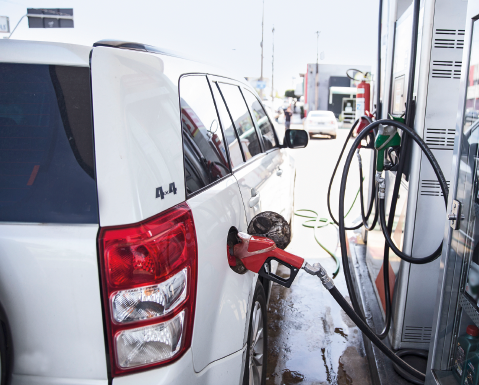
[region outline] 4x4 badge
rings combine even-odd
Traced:
[[[168,191],[163,191],[163,188],[161,187],[156,188],[156,198],[161,197],[161,199],[164,199],[165,195],[172,193],[175,194],[177,193],[177,189],[174,182],[173,182],[169,184],[169,188]]]

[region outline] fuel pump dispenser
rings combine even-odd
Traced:
[[[477,328],[479,324],[479,155],[479,95],[476,91],[478,82],[479,58],[479,0],[468,0],[464,31],[461,39],[464,47],[461,59],[461,76],[458,99],[456,104],[445,108],[454,108],[457,112],[451,127],[455,135],[453,155],[451,161],[451,191],[449,199],[446,224],[443,234],[444,245],[440,261],[439,278],[437,284],[437,295],[432,326],[432,339],[429,349],[429,357],[426,378],[427,385],[452,383],[465,384],[477,384],[479,380],[477,375],[479,371],[477,358],[478,354],[477,339]]]
[[[377,90],[376,121],[366,116],[358,119],[348,135],[348,141],[360,122],[370,123],[359,132],[347,154],[341,177],[339,213],[337,219],[333,215],[328,199],[328,207],[332,219],[339,227],[342,260],[351,306],[344,299],[322,266],[303,263],[297,256],[285,258],[285,254],[269,247],[260,247],[260,234],[253,234],[251,238],[239,235],[236,240],[242,247],[237,246],[232,249],[237,262],[266,278],[289,287],[300,267],[308,273],[319,277],[324,286],[369,339],[374,344],[394,363],[398,372],[410,380],[421,383],[425,380],[426,373],[421,373],[403,360],[398,349],[427,346],[429,342],[424,340],[407,345],[404,339],[408,313],[421,318],[421,330],[432,324],[432,312],[434,297],[428,298],[429,289],[417,293],[418,297],[424,296],[427,313],[417,314],[413,298],[402,298],[399,291],[399,304],[391,302],[390,280],[398,280],[389,274],[389,252],[402,260],[403,277],[396,287],[411,290],[418,281],[410,272],[422,272],[415,266],[426,266],[441,255],[441,243],[435,231],[440,219],[433,224],[433,231],[427,226],[432,215],[426,215],[426,226],[414,229],[418,207],[417,194],[414,200],[411,192],[417,193],[422,181],[427,181],[426,185],[435,185],[434,206],[426,206],[433,210],[432,217],[442,214],[448,195],[448,183],[441,168],[449,170],[443,153],[438,152],[437,143],[425,127],[426,105],[432,111],[432,106],[439,108],[432,97],[434,93],[426,86],[436,86],[436,71],[430,55],[426,62],[423,53],[434,44],[432,30],[427,35],[420,27],[422,19],[439,23],[448,10],[444,4],[453,0],[426,0],[421,14],[420,0],[415,0],[404,16],[409,22],[399,23],[400,31],[409,26],[409,33],[406,37],[396,35],[396,43],[403,41],[396,52],[401,48],[406,55],[395,61],[396,68],[388,74],[397,78],[390,83],[398,92],[392,96],[393,105],[378,96],[390,94],[387,87]],[[385,301],[384,316],[384,328],[378,331],[369,328],[357,299],[347,251],[346,230],[354,230],[363,226],[371,233],[378,223],[384,241],[384,253],[382,275]],[[355,153],[359,161],[361,205],[361,222],[352,226],[345,226],[344,200],[349,170]],[[409,190],[407,216],[413,231],[405,234],[412,240],[398,246],[393,238],[393,233],[399,196],[403,185]],[[364,202],[362,159],[359,151],[365,147],[373,152],[367,203]],[[290,271],[288,282],[281,282],[268,267],[273,259],[284,264]],[[422,283],[431,289],[436,289],[437,266],[435,266],[436,275],[422,275]],[[418,230],[424,231],[423,239],[428,239],[426,247],[421,248],[413,247],[412,239],[420,240]],[[383,75],[384,85],[389,84],[387,70]],[[392,349],[382,341],[389,336]],[[399,68],[397,63],[409,63],[405,68]],[[445,96],[453,99],[457,95],[451,92]],[[405,109],[394,109],[394,105],[399,108],[401,103],[406,105]],[[386,116],[390,113],[394,119],[379,119]],[[423,44],[429,35],[429,46]],[[346,152],[346,142],[340,155]],[[430,70],[423,72],[422,65]],[[384,63],[388,66],[387,54]],[[333,177],[338,169],[339,159]],[[409,44],[402,44],[409,39]]]
[[[262,277],[289,288],[300,270],[318,277],[323,285],[369,340],[392,360],[398,373],[415,383],[440,384],[476,384],[479,380],[479,342],[474,340],[479,333],[473,325],[479,326],[479,98],[479,24],[479,0],[470,0],[468,4],[451,0],[416,0],[400,16],[389,10],[385,24],[396,29],[383,36],[389,41],[395,41],[394,50],[385,53],[380,49],[379,74],[385,82],[377,85],[376,121],[361,116],[353,125],[346,142],[350,139],[361,120],[369,123],[358,134],[346,155],[345,164],[341,174],[338,218],[333,216],[329,201],[331,185],[339,166],[339,159],[332,176],[328,193],[328,207],[332,220],[338,225],[342,262],[351,305],[335,287],[334,282],[320,264],[311,265],[300,257],[284,251],[272,239],[276,236],[271,232],[248,228],[248,234],[232,231],[229,236],[228,257],[231,267],[239,272],[250,270]],[[382,268],[384,307],[384,328],[379,332],[369,326],[356,297],[348,254],[346,230],[354,230],[364,226],[371,234],[378,223],[384,242],[384,250]],[[346,227],[344,200],[349,172],[355,153],[359,162],[361,205],[361,222]],[[403,360],[400,348],[429,348],[427,372],[422,373]],[[364,202],[362,159],[359,151],[365,147],[373,151],[367,209]],[[404,227],[395,229],[397,200],[406,191]],[[274,260],[290,270],[286,278],[277,276],[270,267]],[[389,275],[390,251],[401,261],[393,276]],[[419,331],[414,339],[407,331],[412,322],[419,322],[414,328]],[[403,233],[402,247],[397,244],[393,232]],[[395,280],[394,304],[391,300],[390,280]],[[456,122],[456,129],[451,137],[451,121]],[[444,217],[444,205],[449,205],[448,217]],[[383,342],[388,336],[392,347]],[[404,37],[407,25],[412,30]],[[347,151],[344,144],[340,157]],[[444,239],[440,236],[446,224]],[[403,48],[408,39],[412,43]],[[448,184],[453,188],[450,196]],[[393,119],[383,119],[390,114]],[[461,75],[461,91],[458,80]]]
[[[281,227],[289,226],[283,219],[273,223],[272,219],[279,215],[266,212],[257,215],[251,222],[263,222],[263,226],[249,226],[249,232],[262,232],[266,234],[247,234],[231,231],[228,238],[228,259],[231,267],[237,269],[239,265],[285,287],[290,287],[294,279],[301,268],[308,273],[319,277],[323,285],[348,315],[371,341],[404,372],[423,382],[426,375],[411,366],[380,340],[388,333],[377,334],[367,324],[355,297],[351,296],[352,308],[338,290],[324,268],[319,264],[310,265],[301,258],[278,248],[272,240],[261,235],[273,236],[290,232],[281,230]],[[441,247],[425,258],[417,258],[405,254],[398,250],[391,238],[391,232],[386,223],[384,202],[385,196],[386,182],[382,175],[385,169],[385,157],[388,149],[395,149],[401,153],[400,145],[401,141],[396,129],[401,130],[416,142],[427,158],[431,165],[439,183],[445,200],[447,201],[448,189],[444,176],[432,152],[420,136],[413,130],[404,124],[393,120],[380,120],[372,123],[358,135],[347,155],[341,178],[341,182],[339,206],[339,231],[343,263],[344,269],[349,269],[346,242],[346,231],[344,217],[344,198],[349,169],[356,150],[360,147],[361,141],[377,129],[375,144],[377,155],[376,192],[377,190],[376,204],[379,209],[379,216],[382,230],[388,245],[402,258],[411,263],[427,263],[437,258],[440,254]],[[271,261],[276,261],[289,269],[289,273],[286,278],[279,277],[271,271]],[[345,274],[349,289],[348,274]],[[400,172],[395,178],[401,177]]]
[[[383,177],[386,183],[384,213],[387,226],[397,248],[389,247],[382,230],[379,216],[379,227],[368,229],[365,235],[367,271],[373,283],[374,291],[385,325],[391,324],[386,334],[394,350],[405,349],[428,350],[430,343],[440,267],[439,259],[423,264],[414,264],[401,257],[395,250],[400,250],[405,254],[424,258],[435,252],[442,239],[445,213],[443,193],[428,159],[411,138],[398,128],[396,140],[400,136],[400,147],[384,148],[385,170]],[[467,3],[453,0],[384,1],[381,22],[380,62],[375,77],[376,119],[393,119],[410,127],[421,137],[434,155],[448,185],[452,179],[451,168],[455,140],[454,131],[460,85],[460,63],[462,62]],[[374,166],[364,162],[366,181],[374,181],[381,165],[373,159]],[[374,196],[373,188],[369,188],[368,197]],[[383,157],[377,153],[379,163]],[[380,143],[375,141],[377,151]]]

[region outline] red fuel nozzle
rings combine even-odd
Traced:
[[[233,253],[235,258],[236,256],[247,269],[284,286],[289,288],[299,270],[303,265],[304,259],[278,248],[274,242],[270,239],[265,237],[255,236],[239,232],[237,235],[239,242],[233,246]],[[290,276],[286,279],[278,276],[271,272],[270,261],[275,260],[290,269]]]

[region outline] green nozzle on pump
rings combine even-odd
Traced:
[[[398,133],[396,127],[379,125],[378,132],[375,141],[375,147],[377,151],[377,172],[382,172],[384,169],[384,158],[385,152],[388,148],[400,146],[401,142],[401,138]],[[399,118],[392,118],[398,121],[402,121],[405,119]]]

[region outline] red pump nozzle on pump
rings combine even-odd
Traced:
[[[239,232],[237,234],[238,243],[233,246],[232,251],[235,257],[239,259],[246,269],[259,274],[260,276],[278,283],[286,287],[290,287],[300,269],[304,263],[304,259],[278,248],[273,240],[265,237],[255,236]],[[290,274],[288,279],[280,277],[271,272],[270,261],[275,260],[290,269]],[[232,259],[228,258],[231,266]]]

